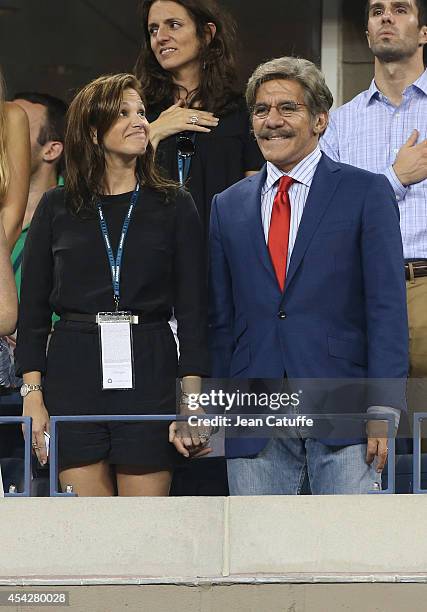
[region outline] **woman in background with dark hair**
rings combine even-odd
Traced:
[[[202,223],[204,235],[204,256],[206,269],[211,201],[214,195],[259,169],[264,162],[255,140],[251,135],[249,118],[244,97],[238,89],[235,52],[235,24],[227,12],[214,0],[141,0],[141,9],[143,32],[142,47],[135,69],[149,103],[150,139],[156,151],[156,160],[168,177],[185,184],[194,198]],[[203,495],[226,495],[227,491],[225,462],[221,459],[211,459],[208,464],[195,463],[177,470],[172,489],[174,494]]]
[[[250,134],[249,120],[245,102],[236,85],[237,77],[235,62],[235,26],[230,16],[213,0],[143,0],[141,4],[143,31],[142,49],[136,65],[136,72],[149,102],[150,139],[157,152],[157,160],[169,177],[186,184],[196,203],[204,229],[206,246],[207,240],[211,201],[214,195],[261,167],[263,160],[256,143]]]
[[[193,393],[201,376],[207,375],[205,287],[200,222],[190,195],[156,173],[140,84],[133,75],[123,74],[98,78],[81,90],[70,105],[64,146],[66,165],[66,186],[47,191],[36,210],[25,246],[16,356],[23,379],[24,414],[33,418],[33,446],[41,463],[46,462],[44,432],[49,430],[49,415],[170,414],[175,411],[175,379],[181,376],[183,392]],[[93,496],[126,495],[168,495],[173,467],[183,461],[180,455],[207,454],[206,437],[182,438],[174,423],[169,427],[165,422],[64,423],[59,436],[60,481],[63,488],[69,483],[77,494]],[[126,330],[112,339],[114,358],[133,340],[133,385],[130,365],[125,389],[112,383],[101,363],[101,339],[106,328],[98,329],[99,313],[108,313],[107,319],[124,323]],[[178,365],[175,342],[168,323],[173,307],[178,320],[181,351]],[[53,333],[46,358],[46,347],[53,310],[60,316]],[[124,321],[122,312],[131,313],[131,324]]]

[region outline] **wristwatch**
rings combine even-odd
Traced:
[[[40,384],[28,384],[24,383],[21,387],[20,389],[20,393],[21,397],[25,398],[30,392],[35,391],[41,391],[42,389],[42,385]]]

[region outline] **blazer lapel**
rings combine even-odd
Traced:
[[[311,240],[319,224],[329,205],[337,187],[341,179],[340,174],[340,166],[323,154],[315,173],[304,208],[295,243],[292,253],[285,284],[285,292],[291,283],[300,264]]]
[[[243,196],[242,206],[245,211],[252,237],[253,245],[260,261],[277,286],[278,291],[280,291],[272,265],[267,245],[265,239],[261,216],[261,191],[266,179],[266,164],[257,174],[252,176],[246,184],[247,189]]]

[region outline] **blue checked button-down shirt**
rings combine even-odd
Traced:
[[[414,129],[419,131],[418,143],[427,138],[427,70],[415,82],[404,90],[402,103],[397,108],[379,91],[374,80],[368,90],[363,92],[331,114],[329,126],[320,140],[321,149],[334,160],[353,165],[373,172],[385,174],[394,190],[400,211],[400,221],[405,259],[427,258],[427,180],[406,187],[401,184],[392,167],[399,149],[408,139]]]
[[[267,177],[261,193],[261,216],[265,239],[267,244],[274,198],[277,192],[279,181],[282,176],[287,175],[291,177],[297,182],[292,184],[289,189],[289,197],[291,208],[291,214],[288,251],[287,267],[288,267],[295,242],[299,226],[313,177],[322,154],[320,148],[316,147],[314,151],[307,156],[300,162],[288,173],[279,170],[274,164],[267,162]]]

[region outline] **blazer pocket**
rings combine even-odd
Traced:
[[[360,366],[366,366],[367,362],[366,347],[364,342],[359,340],[344,339],[328,336],[328,351],[330,356],[349,360]]]
[[[230,376],[233,377],[247,369],[249,367],[250,359],[250,353],[249,344],[237,346],[232,356],[230,370]]]
[[[233,330],[233,338],[235,345],[237,345],[240,339],[247,329],[248,325],[246,319],[243,317],[238,317],[234,323]]]

